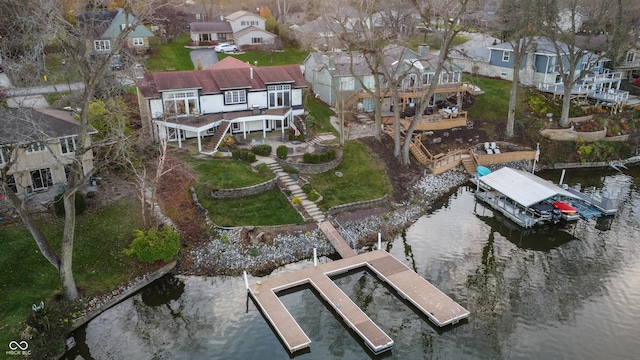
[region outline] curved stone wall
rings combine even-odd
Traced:
[[[259,194],[267,191],[275,187],[277,182],[277,177],[276,177],[263,183],[247,187],[230,189],[216,189],[211,191],[211,195],[213,199],[235,198],[239,198]]]
[[[388,202],[388,195],[384,195],[384,196],[376,199],[368,200],[335,206],[330,208],[327,212],[327,215],[332,215],[343,212],[364,209],[386,205]]]
[[[315,164],[305,163],[292,162],[276,158],[279,164],[284,168],[288,167],[292,168],[301,173],[310,174],[318,174],[326,172],[335,168],[341,163],[343,156],[343,152],[337,149],[336,153],[336,157],[332,160],[327,162]]]

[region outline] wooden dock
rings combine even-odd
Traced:
[[[351,248],[341,235],[335,228],[330,221],[324,221],[319,224],[319,228],[325,235],[342,258],[346,258],[351,257],[356,255],[355,251]]]
[[[334,283],[329,277],[358,268],[367,267],[398,292],[400,296],[410,302],[438,326],[453,324],[469,316],[469,312],[435,287],[385,251],[379,250],[347,257],[343,259],[272,278],[257,283],[249,287],[250,294],[265,317],[271,324],[291,354],[310,345],[310,340],[278,298],[277,292],[305,284],[311,285],[353,331],[360,336],[373,353],[377,354],[390,349],[394,341],[385,333],[343,292]]]

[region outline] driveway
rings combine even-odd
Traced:
[[[190,52],[190,56],[195,69],[202,68],[200,69],[205,69],[214,64],[218,62],[217,54],[213,48],[208,49],[195,49]]]

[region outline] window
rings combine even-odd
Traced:
[[[252,26],[258,26],[259,22],[258,24],[258,21],[251,21],[250,24]]]
[[[500,73],[501,78],[507,78],[507,71],[503,69],[502,71],[501,69],[501,75]]]
[[[175,116],[188,116],[197,113],[199,110],[198,104],[197,91],[181,91],[183,92],[163,93],[164,105],[164,109],[167,114]]]
[[[94,43],[94,50],[99,51],[108,51],[111,49],[110,44],[110,40],[95,40]]]
[[[45,146],[44,142],[41,141],[37,141],[39,142],[32,143],[27,146],[27,153],[33,153],[40,152],[45,150]]]
[[[343,77],[339,79],[340,83],[339,90],[342,91],[350,91],[355,89],[355,79],[352,77]]]
[[[502,60],[504,62],[509,62],[510,60],[510,54],[512,54],[508,51],[503,51]]]
[[[230,91],[226,91],[225,94],[225,104],[228,105],[246,103],[246,92],[243,90],[234,90]]]
[[[200,20],[201,18],[201,14],[198,13],[196,14],[195,15],[196,20]]]
[[[32,189],[35,190],[40,190],[45,189],[52,185],[53,183],[51,175],[49,168],[39,169],[40,170],[31,171]]]
[[[634,62],[635,58],[635,53],[631,51],[630,50],[627,54],[626,59],[627,62]]]
[[[267,87],[269,99],[269,108],[288,108],[292,105],[290,104],[291,90],[291,85],[273,85]]]
[[[15,193],[17,193],[17,187],[14,175],[13,174],[9,174],[7,177],[7,184],[9,188],[10,189]]]
[[[144,46],[144,39],[142,38],[133,38],[133,45],[136,46]]]
[[[426,73],[428,74],[423,74],[422,81],[423,85],[430,85],[433,79],[434,75],[433,73]]]
[[[261,44],[262,42],[262,38],[251,38],[251,43],[254,44]]]
[[[241,21],[241,26],[246,26],[247,24],[247,22],[245,21]]]
[[[222,42],[227,41],[227,34],[225,33],[218,33],[217,35],[217,39]]]
[[[70,137],[65,137],[60,139],[61,153],[63,154],[67,154],[74,153],[76,148],[76,136],[72,136]]]
[[[10,161],[10,149],[6,147],[1,147],[0,156],[0,164],[4,164]]]

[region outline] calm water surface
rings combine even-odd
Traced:
[[[333,280],[396,342],[391,351],[376,357],[343,324],[309,288],[304,287],[282,294],[281,299],[312,341],[310,350],[295,356],[300,359],[420,359],[424,358],[469,359],[575,359],[638,358],[640,353],[640,228],[640,173],[634,169],[632,176],[603,172],[567,172],[565,183],[580,183],[585,192],[621,191],[623,200],[617,216],[602,220],[580,221],[574,226],[559,230],[545,229],[522,231],[474,201],[473,188],[463,187],[435,207],[433,212],[421,218],[407,230],[387,244],[387,250],[470,311],[470,318],[454,327],[436,328],[365,270],[349,273]],[[67,353],[66,359],[74,359],[79,355],[86,359],[285,359],[290,357],[256,307],[247,297],[243,278],[172,277],[164,279],[101,315],[74,334],[78,345]],[[311,262],[302,262],[278,270],[284,272],[311,266]],[[540,175],[558,181],[559,172]]]

